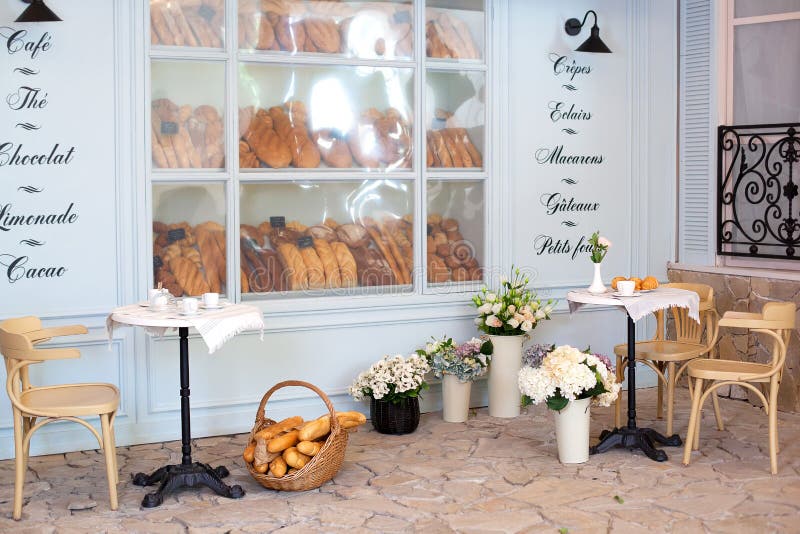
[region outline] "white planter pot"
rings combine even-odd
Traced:
[[[518,374],[521,367],[522,357],[522,346],[525,335],[516,336],[490,336],[494,348],[490,363],[488,384],[489,388],[489,415],[493,417],[506,418],[517,417],[520,413],[521,395],[518,384]]]
[[[591,399],[582,399],[570,402],[561,412],[554,412],[559,461],[564,464],[585,463],[589,458],[590,407]]]
[[[598,294],[605,293],[607,289],[604,285],[602,280],[601,269],[601,263],[594,263],[594,273],[593,280],[591,284],[588,289],[589,293]]]
[[[471,385],[472,381],[462,382],[454,375],[446,374],[443,377],[443,417],[444,421],[457,423],[466,422],[468,418],[470,399]]]

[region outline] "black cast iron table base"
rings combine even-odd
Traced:
[[[183,487],[207,486],[219,495],[230,498],[241,498],[246,492],[238,485],[228,486],[221,479],[229,475],[228,469],[223,466],[213,468],[206,464],[195,462],[188,465],[182,464],[165,466],[158,469],[150,475],[143,473],[137,473],[133,479],[133,484],[140,486],[148,486],[159,484],[158,489],[145,495],[141,505],[147,509],[161,505],[165,495]]]
[[[179,327],[180,360],[180,383],[182,438],[182,459],[181,464],[164,466],[149,475],[145,473],[137,473],[133,478],[133,485],[144,486],[159,484],[158,490],[146,494],[142,502],[142,507],[149,508],[161,505],[165,495],[184,487],[206,486],[221,496],[229,498],[242,498],[246,492],[238,485],[229,486],[221,480],[229,475],[228,469],[223,466],[213,468],[206,464],[198,462],[193,462],[191,454],[190,406],[188,347],[188,327]]]
[[[600,441],[597,445],[590,447],[590,454],[602,453],[614,448],[640,449],[646,456],[655,461],[662,462],[668,460],[667,453],[655,447],[656,443],[667,446],[682,446],[682,440],[677,434],[667,437],[650,428],[638,428],[636,424],[635,375],[636,366],[635,351],[635,325],[633,320],[628,314],[627,321],[627,342],[628,414],[627,427],[615,428],[611,431],[605,430],[600,434]]]

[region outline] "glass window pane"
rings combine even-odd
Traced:
[[[484,236],[484,182],[467,181],[433,180],[427,183],[427,279],[429,283],[434,284],[483,280],[483,268],[485,255]]]
[[[241,64],[239,86],[239,129],[240,139],[239,148],[240,168],[357,168],[391,170],[410,168],[412,164],[413,69],[350,67],[273,66],[257,64]]]
[[[427,76],[426,111],[427,142],[426,161],[427,167],[455,168],[473,167],[478,168],[483,167],[483,161],[485,126],[485,74],[481,72],[451,72],[429,71]]]
[[[413,57],[413,8],[410,1],[335,2],[328,0],[297,2],[250,0],[239,0],[239,31],[238,40],[240,49],[291,53],[334,54],[340,56],[373,59],[409,59]]]
[[[151,71],[152,108],[151,115],[153,168],[210,169],[225,168],[224,106],[225,98],[225,64],[205,62],[153,61]]]
[[[225,9],[224,0],[150,0],[151,44],[157,46],[181,46],[215,48],[223,48],[225,40],[224,36],[225,28]]]
[[[735,0],[735,18],[786,13],[796,11],[800,11],[800,0]]]
[[[736,26],[734,32],[733,120],[735,124],[753,124],[793,122],[800,119],[800,101],[797,97],[797,90],[800,85],[800,63],[796,59],[797,46],[787,46],[788,43],[800,44],[800,20]]]
[[[351,293],[357,288],[388,286],[410,286],[413,267],[413,181],[366,180],[334,182],[289,182],[240,185],[240,234],[242,250],[241,261],[242,293],[292,292],[297,295],[319,295],[323,293]]]
[[[426,10],[426,50],[428,58],[444,59],[450,61],[479,60],[484,57],[484,40],[485,16],[483,0],[435,0],[428,3]]]
[[[226,293],[226,235],[225,231],[226,211],[225,185],[221,184],[188,185],[168,184],[153,185],[153,263],[155,284],[162,284],[175,296],[189,295],[196,296],[208,292]]]

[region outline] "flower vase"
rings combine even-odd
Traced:
[[[455,375],[449,374],[444,374],[443,379],[443,417],[444,421],[457,423],[466,422],[468,418],[471,388],[471,381],[461,382]]]
[[[420,415],[419,400],[416,396],[412,398],[404,397],[396,404],[383,399],[377,399],[371,398],[370,407],[370,418],[376,431],[385,434],[392,434],[396,435],[412,433],[416,429],[419,423]]]
[[[490,363],[488,383],[489,391],[489,415],[493,417],[506,418],[516,417],[520,414],[521,396],[518,383],[518,374],[521,368],[522,360],[522,345],[526,335],[504,336],[490,336],[494,349]]]
[[[607,289],[602,280],[601,269],[601,263],[594,263],[594,275],[593,280],[591,284],[588,289],[589,292],[593,294],[600,294],[605,293]]]
[[[563,410],[554,413],[559,461],[563,464],[570,464],[585,463],[589,458],[590,406],[591,398],[570,401]]]

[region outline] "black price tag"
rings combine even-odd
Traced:
[[[178,229],[169,230],[167,233],[167,240],[169,244],[185,239],[186,236],[184,228],[176,228]]]
[[[434,118],[432,121],[432,129],[435,130],[440,130],[446,128],[446,119]]]
[[[302,237],[297,240],[297,244],[298,248],[305,248],[312,247],[313,245],[313,238],[310,236],[306,236]]]
[[[271,217],[270,218],[270,225],[274,228],[285,228],[286,225],[284,216],[273,216]]]
[[[157,271],[161,269],[164,265],[163,261],[161,257],[157,255],[156,254],[153,258],[153,265],[154,271]]]
[[[161,122],[161,135],[173,135],[177,134],[179,130],[178,123],[174,122]]]
[[[216,14],[215,10],[211,7],[203,3],[198,10],[198,14],[203,17],[209,24]]]
[[[433,228],[432,225],[428,224],[427,225],[427,235],[431,236],[433,232]]]
[[[396,24],[406,23],[411,24],[411,15],[410,11],[404,10],[395,12],[393,19]]]

